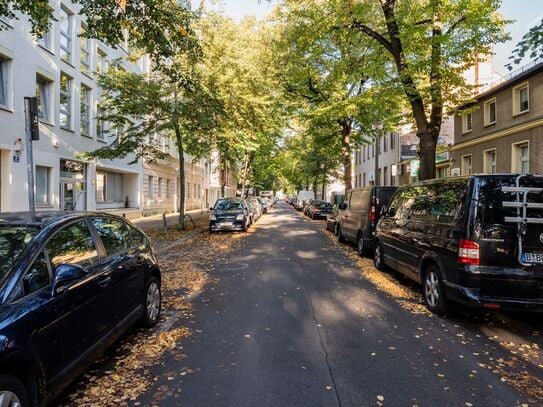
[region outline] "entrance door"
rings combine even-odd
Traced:
[[[86,192],[84,189],[84,182],[62,181],[60,183],[60,209],[64,211],[82,211],[86,209]]]

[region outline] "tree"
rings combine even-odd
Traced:
[[[511,62],[505,65],[508,70],[512,70],[514,66],[520,64],[523,59],[527,56],[533,60],[538,60],[543,58],[543,18],[540,23],[535,25],[529,29],[520,42],[516,46],[509,58]]]
[[[386,120],[394,111],[397,98],[390,94],[387,82],[387,72],[381,69],[386,62],[381,52],[376,53],[370,41],[363,35],[354,31],[337,29],[341,15],[330,2],[289,2],[280,11],[277,18],[282,28],[282,35],[275,45],[276,61],[287,97],[293,99],[294,106],[292,113],[301,116],[306,130],[312,134],[313,153],[321,152],[311,159],[337,156],[335,163],[318,164],[317,168],[335,170],[340,162],[343,168],[343,181],[346,190],[352,189],[352,148],[360,145],[371,130],[371,123],[380,120]],[[386,105],[381,102],[389,95]],[[323,151],[334,155],[322,155]]]
[[[184,228],[185,173],[184,175],[185,152],[197,158],[205,156],[209,154],[217,117],[221,109],[220,103],[208,89],[198,69],[198,64],[189,58],[179,56],[172,60],[170,65],[147,76],[123,70],[118,63],[111,66],[108,72],[98,77],[98,83],[102,91],[101,111],[107,112],[97,119],[117,132],[112,144],[81,155],[87,159],[94,158],[114,159],[129,156],[133,157],[133,164],[142,159],[151,162],[165,158],[166,154],[152,142],[155,135],[164,135],[172,139],[176,144],[178,156],[180,181],[179,190],[179,222]]]
[[[419,138],[420,170],[419,179],[423,180],[435,177],[435,152],[438,138],[441,128],[445,104],[458,105],[463,98],[470,96],[461,90],[469,90],[461,74],[468,68],[477,62],[479,56],[491,53],[491,46],[508,38],[504,31],[506,22],[497,11],[500,5],[500,0],[364,0],[357,2],[348,2],[346,6],[344,1],[331,0],[337,10],[345,14],[345,23],[342,27],[359,32],[376,41],[384,52],[390,56],[396,71],[398,81],[410,105]]]
[[[195,14],[191,10],[191,3],[187,0],[72,0],[81,6],[80,14],[85,16],[86,27],[85,36],[98,39],[114,47],[118,46],[126,38],[131,46],[149,54],[155,62],[160,62],[175,55],[181,50],[193,50],[197,48],[191,25],[195,18]],[[0,14],[12,18],[19,18],[18,11],[28,16],[32,25],[33,33],[42,33],[48,30],[50,21],[54,18],[48,0],[0,0]]]

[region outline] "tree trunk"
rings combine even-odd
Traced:
[[[184,222],[185,214],[185,171],[184,166],[185,162],[184,157],[184,150],[183,141],[180,129],[176,123],[175,128],[175,134],[179,157],[179,223],[182,229],[185,230],[185,220]]]
[[[350,137],[352,130],[352,118],[348,118],[340,121],[339,123],[341,126],[341,147],[342,158],[344,170],[344,183],[345,191],[352,189],[352,167]]]
[[[220,195],[221,199],[225,197],[226,177],[226,161],[223,155],[219,153],[219,167],[218,165],[219,171]]]
[[[327,182],[326,168],[324,171],[322,185],[322,200],[325,200],[326,180]]]
[[[439,132],[436,132],[436,129],[430,129],[426,132],[418,132],[417,135],[419,138],[419,149],[420,163],[418,180],[426,180],[435,178],[435,154]]]

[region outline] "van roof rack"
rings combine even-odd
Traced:
[[[543,218],[528,217],[527,209],[543,209],[543,203],[534,203],[528,202],[528,196],[531,194],[538,194],[543,192],[543,188],[529,187],[525,187],[520,185],[522,179],[528,177],[539,179],[543,179],[543,175],[522,174],[517,176],[514,187],[502,187],[501,190],[508,193],[516,193],[516,201],[503,201],[503,207],[508,208],[515,208],[518,216],[510,217],[504,217],[504,222],[517,224],[518,250],[518,260],[521,265],[526,266],[531,266],[532,264],[525,261],[523,249],[523,244],[524,238],[527,232],[527,228],[529,224],[543,224]]]

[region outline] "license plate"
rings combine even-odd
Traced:
[[[233,226],[233,222],[223,222],[222,221],[221,226],[231,226],[229,227]]]
[[[524,252],[523,257],[524,262],[529,263],[543,263],[543,253],[525,253]]]

